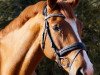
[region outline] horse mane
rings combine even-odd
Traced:
[[[39,2],[34,5],[31,5],[27,7],[21,12],[19,16],[9,23],[5,28],[0,30],[0,38],[5,36],[6,35],[10,32],[14,31],[14,30],[19,28],[23,26],[29,19],[35,16],[43,10],[40,8],[43,8],[46,2],[42,1]]]

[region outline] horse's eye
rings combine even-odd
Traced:
[[[53,28],[54,31],[60,31],[61,30],[61,26],[59,25],[54,25]]]

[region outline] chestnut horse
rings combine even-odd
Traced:
[[[73,9],[77,4],[78,2],[78,0],[69,0],[65,1],[59,0],[60,1],[54,0],[49,0],[45,1],[41,1],[37,3],[34,5],[29,6],[16,18],[8,25],[3,29],[0,32],[0,75],[34,75],[34,71],[37,65],[41,59],[44,55],[48,57],[50,59],[55,61],[70,75],[93,75],[93,66],[89,59],[85,50],[85,47],[80,38],[82,30],[82,23],[76,18],[74,14]]]

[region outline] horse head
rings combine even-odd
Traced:
[[[54,60],[70,74],[68,75],[92,75],[93,73],[93,69],[92,64],[89,59],[87,55],[85,50],[86,50],[85,46],[81,40],[80,35],[81,35],[80,33],[82,29],[81,24],[75,16],[74,12],[73,11],[73,6],[77,5],[78,2],[75,3],[72,3],[73,1],[72,0],[65,1],[49,0],[47,0],[47,5],[44,7],[43,14],[45,18],[44,17],[45,21],[45,24],[43,28],[44,30],[42,36],[42,47],[45,55],[49,58]],[[75,1],[74,2],[76,1],[78,0],[73,0]],[[71,3],[70,1],[71,1],[72,1]],[[73,4],[75,5],[72,5]]]

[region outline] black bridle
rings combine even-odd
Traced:
[[[79,42],[73,44],[68,46],[66,46],[63,48],[59,50],[55,44],[51,35],[49,27],[48,19],[52,17],[60,17],[64,18],[66,17],[62,14],[49,14],[48,16],[47,11],[46,5],[43,11],[43,15],[45,16],[45,26],[42,36],[42,47],[44,50],[45,46],[45,41],[46,33],[48,35],[50,40],[51,46],[53,49],[57,57],[57,61],[59,65],[60,64],[61,67],[60,61],[64,56],[66,54],[71,51],[76,50],[74,49],[78,49],[78,51],[75,56],[72,62],[69,66],[71,67],[76,57],[80,52],[81,50],[85,50],[85,45],[83,43]]]

